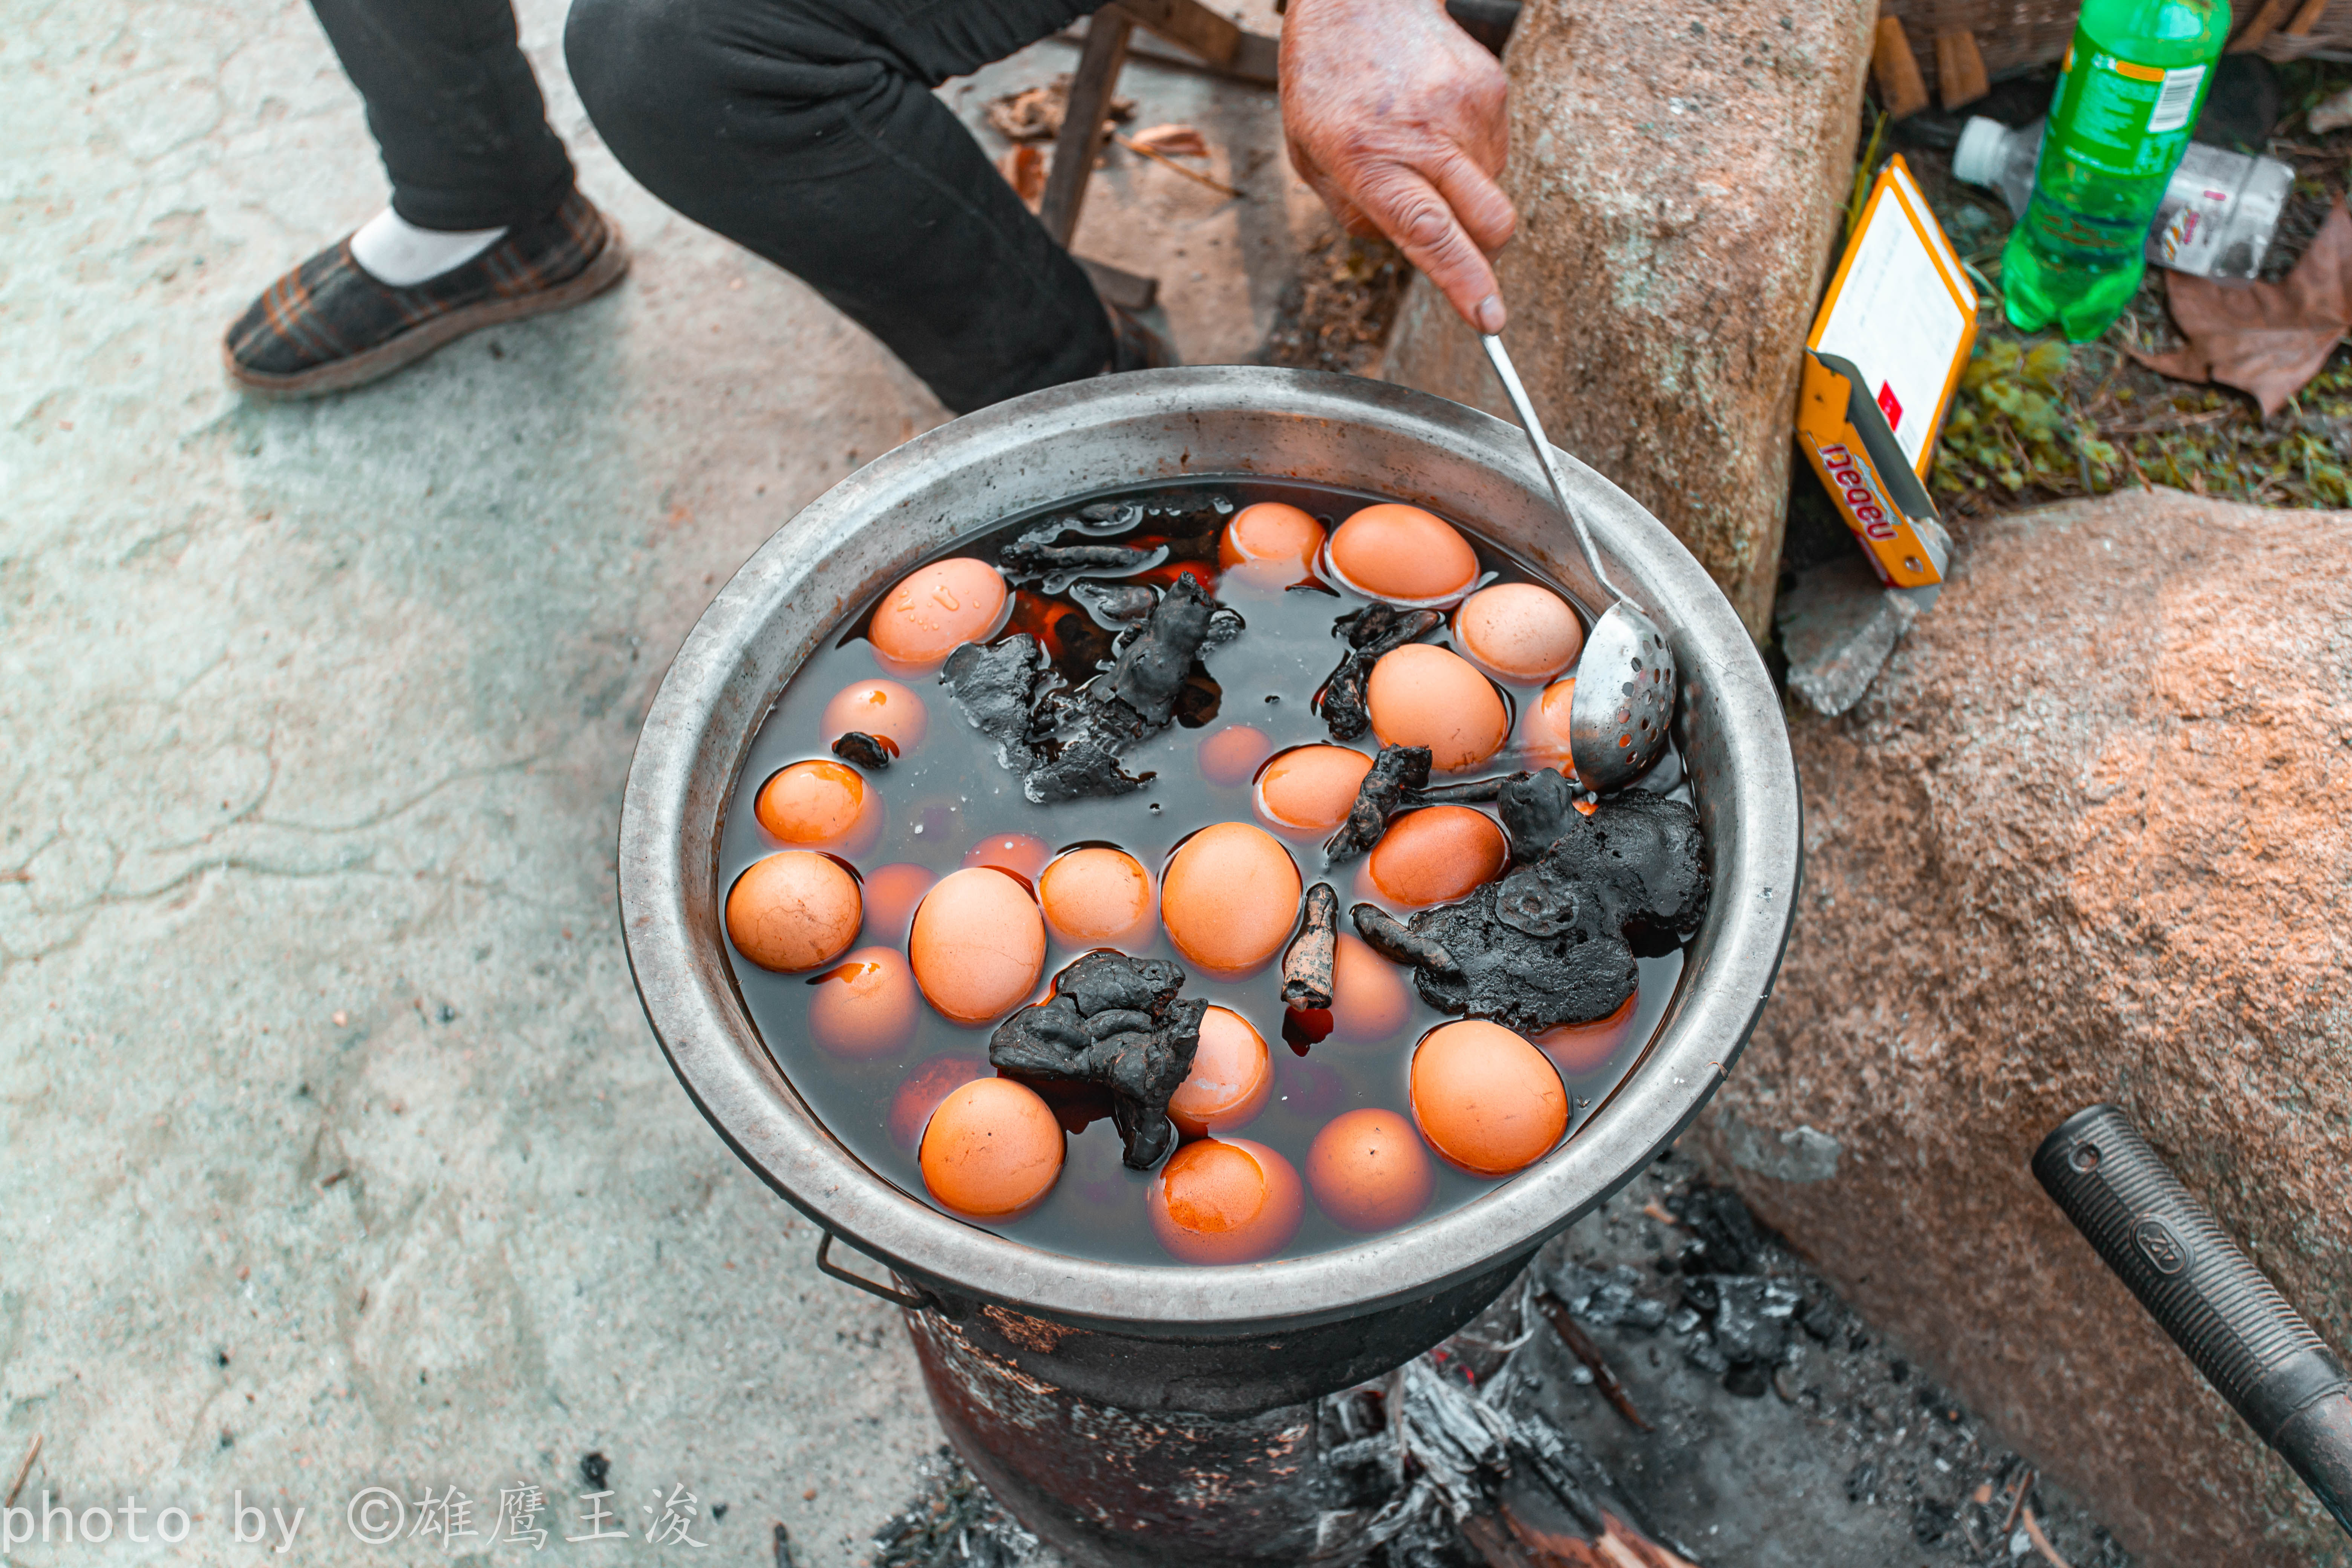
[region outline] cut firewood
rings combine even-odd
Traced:
[[[1878,21],[1873,55],[1873,72],[1883,107],[1891,119],[1900,120],[1927,108],[1930,100],[1919,66],[1898,17],[1883,15]]]
[[[1936,38],[1939,96],[1943,109],[1950,110],[1984,97],[1991,90],[1987,68],[1973,32],[1964,28],[1940,30]]]
[[[1653,1429],[1635,1407],[1629,1394],[1598,1346],[1572,1317],[1565,1304],[1549,1290],[1538,1293],[1537,1302],[1563,1344],[1592,1373],[1595,1387],[1629,1423],[1645,1433]]]

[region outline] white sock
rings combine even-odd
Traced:
[[[352,255],[362,269],[383,283],[394,288],[413,287],[453,269],[485,251],[507,235],[507,227],[468,231],[438,231],[416,227],[388,208],[363,226],[351,237]]]

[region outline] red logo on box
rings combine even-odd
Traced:
[[[1899,428],[1902,413],[1902,405],[1895,395],[1890,382],[1883,384],[1876,400],[1877,405],[1885,416],[1890,429]]]

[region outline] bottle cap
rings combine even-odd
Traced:
[[[2009,127],[1993,119],[1973,116],[1966,121],[1953,153],[1951,167],[1954,178],[1987,188],[1996,185],[2006,157],[2007,144],[2012,133]]]

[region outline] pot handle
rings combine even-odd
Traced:
[[[936,1307],[939,1303],[928,1293],[918,1289],[912,1292],[896,1290],[864,1278],[830,1261],[829,1252],[836,1237],[827,1229],[818,1246],[815,1259],[819,1271],[909,1311],[919,1311]]]

